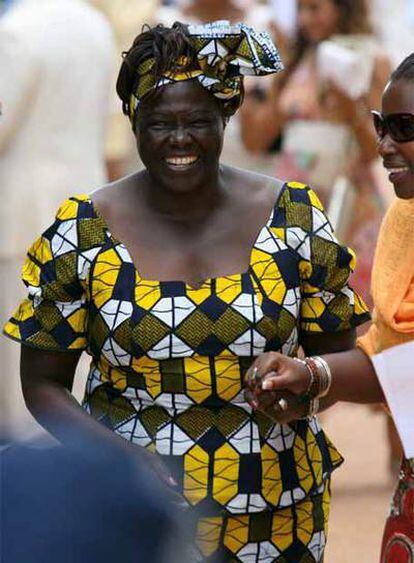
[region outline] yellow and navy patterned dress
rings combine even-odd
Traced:
[[[198,290],[180,281],[161,282],[142,279],[124,244],[113,237],[86,194],[70,198],[59,209],[54,224],[32,245],[23,269],[23,279],[30,293],[4,328],[7,335],[26,344],[47,350],[87,350],[92,359],[83,406],[91,415],[124,438],[162,454],[188,502],[199,518],[197,544],[205,560],[220,553],[232,561],[305,562],[322,561],[329,496],[327,485],[331,471],[343,460],[321,429],[316,418],[282,426],[251,410],[243,395],[243,375],[256,356],[266,351],[280,351],[293,357],[297,352],[301,332],[340,332],[368,320],[366,307],[346,283],[354,264],[354,255],[337,242],[317,197],[308,186],[292,182],[284,185],[267,223],[262,227],[252,250],[249,268],[244,273],[206,280]]]

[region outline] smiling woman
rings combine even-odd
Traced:
[[[331,473],[343,460],[322,430],[309,404],[297,401],[291,392],[272,395],[272,417],[251,408],[244,396],[244,375],[253,361],[271,349],[296,357],[300,345],[309,353],[343,350],[353,345],[354,327],[369,318],[365,306],[346,282],[356,262],[352,252],[337,242],[317,195],[307,186],[293,181],[288,183],[219,163],[226,123],[242,102],[244,74],[264,75],[282,69],[278,53],[268,36],[245,26],[220,22],[203,26],[160,26],[144,31],[125,55],[117,87],[133,129],[145,170],[85,195],[73,196],[60,207],[54,223],[30,248],[22,276],[30,294],[6,325],[5,334],[22,343],[22,383],[27,404],[41,423],[63,442],[67,437],[64,427],[105,448],[108,444],[142,464],[149,464],[195,517],[197,561],[248,561],[322,562],[326,537]],[[69,400],[74,370],[83,349],[92,356],[83,409]],[[281,415],[291,415],[295,421],[288,425],[278,423]]]
[[[147,170],[151,170],[155,185],[158,189],[191,192],[199,187],[204,191],[210,192],[218,171],[219,158],[223,144],[224,124],[224,115],[218,101],[196,81],[184,81],[176,84],[174,88],[168,88],[142,105],[136,126],[137,146],[143,162]]]
[[[412,80],[414,80],[414,57],[410,56],[394,73],[384,92],[382,104],[383,113],[374,112],[374,122],[380,142],[379,151],[383,159],[384,165],[389,172],[390,181],[394,184],[396,195],[403,199],[411,199],[414,195],[414,101]]]

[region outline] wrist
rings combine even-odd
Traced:
[[[300,388],[298,388],[297,393],[299,395],[303,394],[309,396],[312,388],[315,383],[315,378],[313,372],[308,365],[306,361],[296,357],[295,356],[294,360],[302,366],[301,375]]]
[[[308,357],[303,360],[310,373],[310,378],[308,387],[304,395],[308,397],[311,401],[321,399],[327,396],[330,390],[332,382],[332,374],[328,363],[321,356],[311,356],[313,357]]]

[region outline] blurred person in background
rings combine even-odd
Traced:
[[[330,495],[330,475],[343,460],[312,415],[290,426],[281,426],[253,412],[244,397],[244,374],[257,355],[271,349],[295,356],[300,345],[308,352],[346,350],[354,345],[355,327],[369,319],[366,307],[346,282],[355,262],[352,252],[338,243],[317,196],[307,185],[281,181],[219,162],[226,125],[243,101],[243,76],[273,74],[284,68],[268,34],[256,33],[251,27],[220,22],[208,25],[154,27],[139,35],[125,56],[116,87],[136,137],[137,147],[147,168],[88,194],[76,195],[63,202],[52,225],[31,246],[22,274],[29,293],[5,327],[6,334],[21,344],[21,372],[24,395],[33,414],[62,442],[61,429],[67,427],[105,451],[107,444],[121,455],[146,463],[188,503],[201,560],[215,561],[222,556],[225,561],[272,560],[322,562],[325,547]],[[70,395],[76,365],[84,349],[91,359],[82,409]],[[320,295],[317,319],[311,310],[315,292]],[[299,417],[308,412],[309,405],[293,404]],[[287,402],[282,394],[280,408]]]
[[[159,0],[89,0],[92,5],[104,13],[108,19],[113,29],[117,46],[117,58],[113,74],[113,82],[111,88],[111,107],[106,140],[105,154],[108,180],[113,181],[143,165],[137,156],[133,136],[124,118],[121,105],[117,97],[115,84],[119,65],[121,61],[121,54],[128,49],[137,33],[144,24],[153,25],[158,21],[158,11],[161,4]]]
[[[233,23],[243,22],[261,31],[267,31],[277,43],[281,56],[285,56],[285,46],[296,24],[296,0],[271,0],[267,1],[247,0],[178,0],[175,4],[161,7],[158,12],[158,21],[166,25],[172,25],[176,20],[185,23],[203,23],[220,20],[227,20]],[[248,77],[248,83],[258,84],[253,77]],[[260,82],[262,88],[270,81],[262,80]],[[241,157],[240,162],[246,163]]]
[[[273,18],[277,18],[277,23],[281,30],[288,38],[292,38],[296,32],[297,18],[297,0],[268,0],[267,4],[268,4],[273,14]]]
[[[257,359],[250,369],[250,375],[256,369],[254,380],[248,378],[249,386],[258,408],[282,423],[291,423],[293,418],[275,410],[276,402],[270,394],[283,390],[289,390],[297,396],[313,396],[314,383],[321,375],[321,361],[326,363],[331,382],[323,396],[329,406],[341,401],[359,403],[382,403],[386,401],[370,358],[388,349],[414,340],[414,51],[392,73],[382,96],[381,111],[373,110],[373,116],[378,142],[378,149],[396,196],[383,221],[377,244],[372,279],[372,290],[375,307],[373,322],[368,331],[358,339],[356,348],[350,351],[297,361],[274,353],[264,354]],[[403,458],[397,486],[383,536],[381,563],[406,563],[414,560],[414,459]],[[406,391],[410,397],[409,381]],[[410,382],[414,388],[414,376]],[[410,376],[414,375],[411,364]]]
[[[262,31],[271,31],[273,26],[277,26],[281,32],[288,36],[292,34],[295,26],[296,14],[296,0],[271,0],[267,1],[247,0],[179,0],[172,6],[161,7],[158,15],[160,23],[169,23],[177,20],[194,23],[204,23],[224,19],[233,23],[244,22]]]
[[[6,11],[6,10],[10,5],[13,0],[0,0],[0,15]]]
[[[0,317],[3,321],[13,302],[21,296],[21,289],[12,281],[19,272],[27,247],[34,234],[44,229],[58,203],[76,187],[100,185],[106,180],[104,150],[104,143],[109,104],[109,91],[114,58],[114,43],[110,26],[102,15],[81,0],[20,0],[11,4],[0,20],[0,93],[2,112],[0,119],[0,181],[3,197],[0,210]],[[4,437],[26,423],[19,384],[18,355],[9,342],[1,338],[0,347],[1,365],[1,433]]]
[[[342,239],[353,247],[358,257],[358,266],[352,282],[365,298],[369,300],[369,281],[375,240],[383,211],[383,207],[371,167],[376,157],[376,140],[368,109],[378,106],[381,94],[389,73],[389,61],[374,41],[364,0],[298,0],[298,32],[285,73],[273,80],[273,88],[265,95],[258,96],[256,90],[246,90],[246,101],[241,112],[242,135],[246,147],[253,152],[267,151],[279,134],[283,136],[283,146],[276,162],[276,175],[283,178],[295,177],[314,186],[324,203],[329,204],[333,187],[341,176],[347,179],[344,206],[338,213],[342,223],[336,226]],[[325,45],[328,39],[354,50],[360,62],[360,70],[370,66],[370,78],[365,95],[355,99],[332,79],[322,80],[319,74],[321,44]],[[347,79],[350,86],[355,78],[351,75]]]
[[[181,0],[173,5],[162,8],[159,12],[159,21],[162,23],[169,23],[172,19],[172,22],[176,20],[186,23],[207,23],[213,21],[222,20],[226,19],[233,23],[245,21],[246,9],[248,2],[241,0]]]
[[[411,53],[414,47],[414,2],[411,0],[368,0],[371,8],[373,22],[377,35],[386,49],[395,65],[399,63],[403,57]]]
[[[87,442],[74,434],[66,437],[66,446],[51,443],[50,438],[33,439],[22,444],[14,443],[0,452],[1,475],[1,534],[2,538],[1,563],[115,563],[191,563],[187,539],[191,525],[186,519],[181,506],[171,500],[169,493],[156,483],[152,474],[142,466],[109,447],[99,448],[95,442]]]

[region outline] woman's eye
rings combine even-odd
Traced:
[[[211,123],[207,120],[196,120],[192,122],[191,121],[191,126],[196,127],[205,127],[209,125]]]
[[[151,123],[150,126],[152,128],[160,129],[164,129],[169,127],[169,124],[166,122],[153,122],[155,123]]]
[[[149,122],[148,127],[154,130],[169,130],[173,129],[177,126],[171,122],[165,121],[157,121],[155,122]],[[204,119],[197,119],[187,123],[183,128],[203,128],[207,127],[211,125],[211,121]]]

